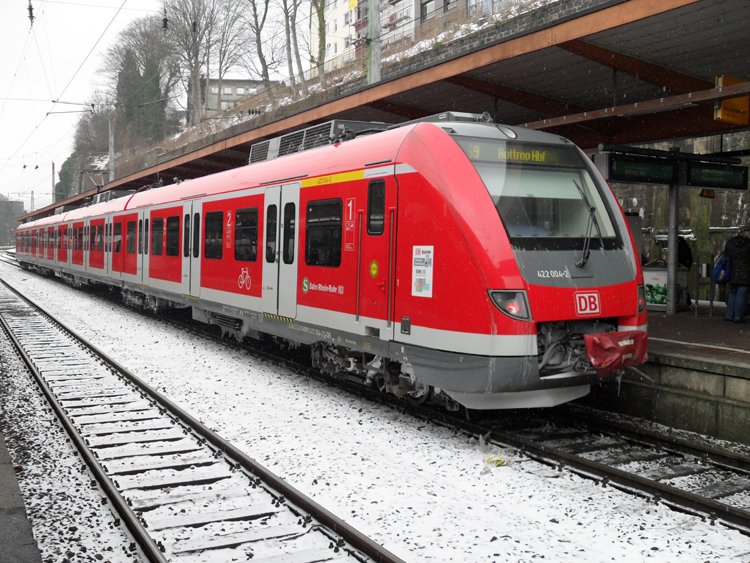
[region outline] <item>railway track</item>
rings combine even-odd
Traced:
[[[331,561],[401,561],[396,557],[233,447],[36,306],[22,298],[3,282],[0,286],[0,322],[38,382],[102,489],[146,558],[150,561],[246,560],[294,562]]]
[[[538,416],[510,417],[502,422],[488,421],[476,423],[454,420],[453,424],[482,437],[488,443],[504,447],[511,446],[526,455],[552,466],[569,469],[586,477],[599,479],[602,483],[664,503],[674,509],[685,511],[750,534],[750,456],[737,452],[632,427],[626,427],[602,420],[583,420],[581,410],[567,406]]]
[[[678,439],[674,434],[665,436],[636,427],[617,427],[610,422],[593,420],[571,415],[571,409],[556,409],[534,414],[530,410],[513,416],[506,413],[487,416],[479,414],[470,422],[461,417],[425,406],[408,405],[408,409],[418,416],[481,438],[487,443],[503,448],[513,447],[526,456],[555,467],[569,469],[588,478],[596,478],[601,482],[719,523],[746,533],[750,532],[750,456],[740,453]],[[312,373],[309,367],[273,355],[267,350],[260,351],[250,346],[241,346],[250,352],[266,359],[271,359],[330,383],[331,379]],[[404,403],[341,379],[338,384],[370,398],[401,408],[405,407]],[[172,320],[175,324],[209,337],[208,333],[179,320]]]

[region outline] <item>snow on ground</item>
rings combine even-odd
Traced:
[[[510,466],[494,467],[485,462],[490,455],[509,456],[464,436],[348,394],[207,339],[189,335],[158,320],[98,299],[80,291],[0,263],[0,276],[26,292],[84,336],[255,459],[407,561],[529,561],[542,558],[557,561],[747,561],[750,557],[750,538],[596,483],[517,457]],[[25,492],[33,495],[33,479],[22,475]]]

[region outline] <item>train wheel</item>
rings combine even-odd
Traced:
[[[428,386],[417,388],[417,389],[408,393],[405,398],[409,404],[417,406],[421,405],[428,401],[432,394],[432,388]]]

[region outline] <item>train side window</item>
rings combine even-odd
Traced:
[[[368,187],[368,217],[367,232],[371,235],[381,235],[384,231],[385,192],[385,182],[382,180],[377,180],[370,183]]]
[[[127,254],[136,254],[136,221],[127,221]]]
[[[147,255],[149,254],[149,219],[147,218],[145,219],[144,230],[144,240],[143,242],[144,254]]]
[[[277,205],[269,205],[267,209],[266,222],[266,247],[265,258],[267,263],[274,263],[276,259],[277,241]]]
[[[183,245],[183,257],[189,257],[190,229],[190,218],[189,214],[184,214],[184,222]]]
[[[311,202],[307,205],[306,224],[306,238],[305,259],[306,265],[338,267],[341,261],[342,215],[342,203],[340,199]]]
[[[139,218],[138,225],[138,253],[139,255],[143,253],[143,220]]]
[[[153,256],[161,256],[163,252],[163,242],[164,220],[161,218],[156,218],[152,220],[151,235],[151,252]]]
[[[193,216],[193,258],[199,258],[200,240],[200,214],[196,212]]]
[[[284,209],[284,215],[283,224],[284,230],[282,246],[283,244],[283,260],[285,264],[290,264],[294,263],[294,251],[296,223],[296,208],[295,203],[290,202],[285,204]]]
[[[112,244],[112,251],[115,253],[121,253],[122,226],[122,222],[118,221],[114,223],[114,232]]]
[[[258,229],[258,208],[252,208],[250,209],[241,209],[236,211],[235,230],[234,258],[238,261],[257,261]]]
[[[180,216],[172,216],[167,218],[166,223],[167,234],[166,235],[166,256],[179,256],[180,219]]]
[[[223,216],[223,212],[219,211],[205,214],[206,229],[205,236],[204,257],[207,259],[221,259],[223,248],[223,229],[224,225]]]

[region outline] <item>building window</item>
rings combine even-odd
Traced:
[[[179,256],[180,225],[180,220],[178,216],[167,217],[166,256]]]
[[[236,212],[235,229],[235,237],[234,254],[235,260],[242,261],[257,261],[258,225],[258,211],[256,207],[251,209],[241,209]]]
[[[219,211],[205,214],[205,226],[206,230],[205,234],[204,255],[206,259],[221,259],[223,247],[223,212]]]
[[[232,87],[230,86],[225,86],[223,89],[223,94],[226,95],[231,95],[232,93]]]
[[[340,199],[336,200],[318,201],[309,203],[307,207],[305,261],[307,265],[338,267],[341,261],[342,215],[342,203]]]
[[[247,92],[246,91],[244,87],[237,87],[236,90],[236,94],[239,95],[243,95]]]
[[[218,86],[212,86],[211,89],[211,93],[214,94],[218,94],[219,90]]]

